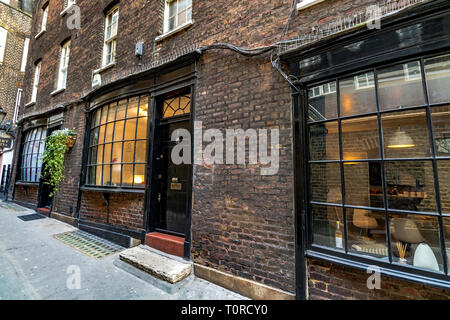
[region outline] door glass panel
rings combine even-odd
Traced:
[[[369,117],[365,117],[346,120],[342,120],[343,156],[344,160],[351,161],[353,160],[374,159],[380,158],[380,153],[378,127],[378,121],[376,116]]]
[[[399,109],[406,107],[425,105],[425,97],[422,79],[422,75],[419,61],[415,61],[408,63],[394,66],[379,70],[378,78],[380,105],[380,110]]]
[[[434,182],[434,175],[432,161],[390,161],[385,163],[386,175],[386,179],[388,187],[388,201],[390,209],[406,210],[424,212],[437,212]]]
[[[429,271],[442,272],[443,268],[442,256],[439,238],[439,229],[438,218],[433,216],[426,216],[396,213],[390,213],[390,228],[392,242],[391,247],[393,254],[393,261],[400,264],[410,265]]]
[[[450,106],[445,106],[441,107],[432,107],[432,118],[435,142],[436,154],[439,157],[450,157]]]
[[[340,100],[341,116],[349,116],[361,114],[372,113],[377,111],[374,74],[373,72],[368,72],[352,77],[347,78],[339,82],[340,92]]]
[[[417,110],[398,112],[386,114],[382,115],[382,121],[385,150],[385,158],[406,158],[431,157],[430,139],[429,136],[426,112],[424,109]]]
[[[445,102],[450,102],[450,54],[442,56],[430,58],[425,60],[425,71],[426,75],[429,94],[430,103],[435,104]]]
[[[309,130],[310,148],[310,158],[312,161],[323,160],[339,160],[340,158],[339,139],[338,122],[328,122],[324,124],[311,125]]]
[[[341,207],[336,207],[317,205],[313,205],[311,206],[313,221],[313,236],[315,244],[332,248],[342,250],[345,248],[343,211]]]
[[[363,255],[371,256],[379,258],[384,258],[387,262],[389,257],[388,247],[386,241],[386,227],[385,218],[386,216],[384,211],[375,211],[371,210],[347,208],[346,210],[348,225],[348,236],[349,250],[356,253]]]
[[[346,204],[348,205],[368,207],[379,208],[384,208],[384,203],[381,170],[381,164],[378,162],[357,162],[353,163],[345,163],[344,166],[345,191],[346,195]]]
[[[337,105],[336,82],[334,81],[322,85],[309,88],[308,93],[309,101],[308,105],[309,111],[309,116],[308,121],[310,122],[326,120],[337,118]]]

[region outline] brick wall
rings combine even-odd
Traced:
[[[37,206],[38,196],[39,187],[37,185],[35,186],[16,186],[15,195],[14,201],[15,200],[33,206]]]

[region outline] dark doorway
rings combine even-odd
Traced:
[[[39,183],[39,190],[38,207],[38,211],[41,211],[46,214],[50,214],[51,208],[53,201],[53,197],[50,197],[50,193],[51,194],[53,190],[47,183],[49,181],[49,177],[46,173],[45,175],[45,168],[43,164],[42,172]],[[60,129],[60,126],[54,128],[48,129],[47,134],[47,136],[49,136],[55,131]]]
[[[152,164],[152,183],[150,219],[150,229],[152,230],[179,236],[185,238],[189,215],[189,201],[191,185],[191,164],[175,164],[171,157],[173,148],[178,144],[183,143],[190,147],[190,142],[184,141],[182,137],[172,140],[172,135],[174,131],[183,129],[191,133],[190,108],[190,94],[179,94],[166,97],[157,102],[157,117],[155,124]]]

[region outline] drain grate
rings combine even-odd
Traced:
[[[70,232],[54,235],[54,238],[88,255],[97,259],[102,259],[108,256],[121,251],[125,249],[120,246],[108,241],[95,236],[88,233],[77,230]]]
[[[45,219],[46,217],[39,214],[30,214],[32,215],[28,215],[18,216],[18,218],[25,222],[37,220],[41,219]]]

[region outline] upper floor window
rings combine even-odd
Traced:
[[[35,66],[35,71],[33,85],[32,89],[32,93],[31,102],[36,102],[37,95],[39,82],[41,67],[41,61],[39,61]]]
[[[165,16],[164,33],[169,32],[190,22],[191,22],[192,18],[192,0],[166,0],[165,11]]]
[[[0,63],[3,62],[4,58],[5,50],[6,46],[7,34],[7,30],[1,27],[0,28]]]
[[[41,28],[40,32],[46,31],[47,20],[48,16],[49,5],[47,4],[46,6],[42,8],[42,17]]]
[[[61,50],[61,54],[59,70],[58,75],[58,80],[57,89],[65,89],[66,87],[67,74],[69,61],[70,51],[70,41],[67,41],[62,45]]]
[[[110,10],[106,16],[105,25],[105,34],[104,47],[103,62],[103,66],[106,66],[115,62],[116,48],[116,40],[118,27],[119,11],[119,7],[117,6]]]
[[[24,46],[22,58],[21,67],[21,72],[25,72],[28,55],[29,46],[30,40],[29,38],[25,38],[24,42]]]

